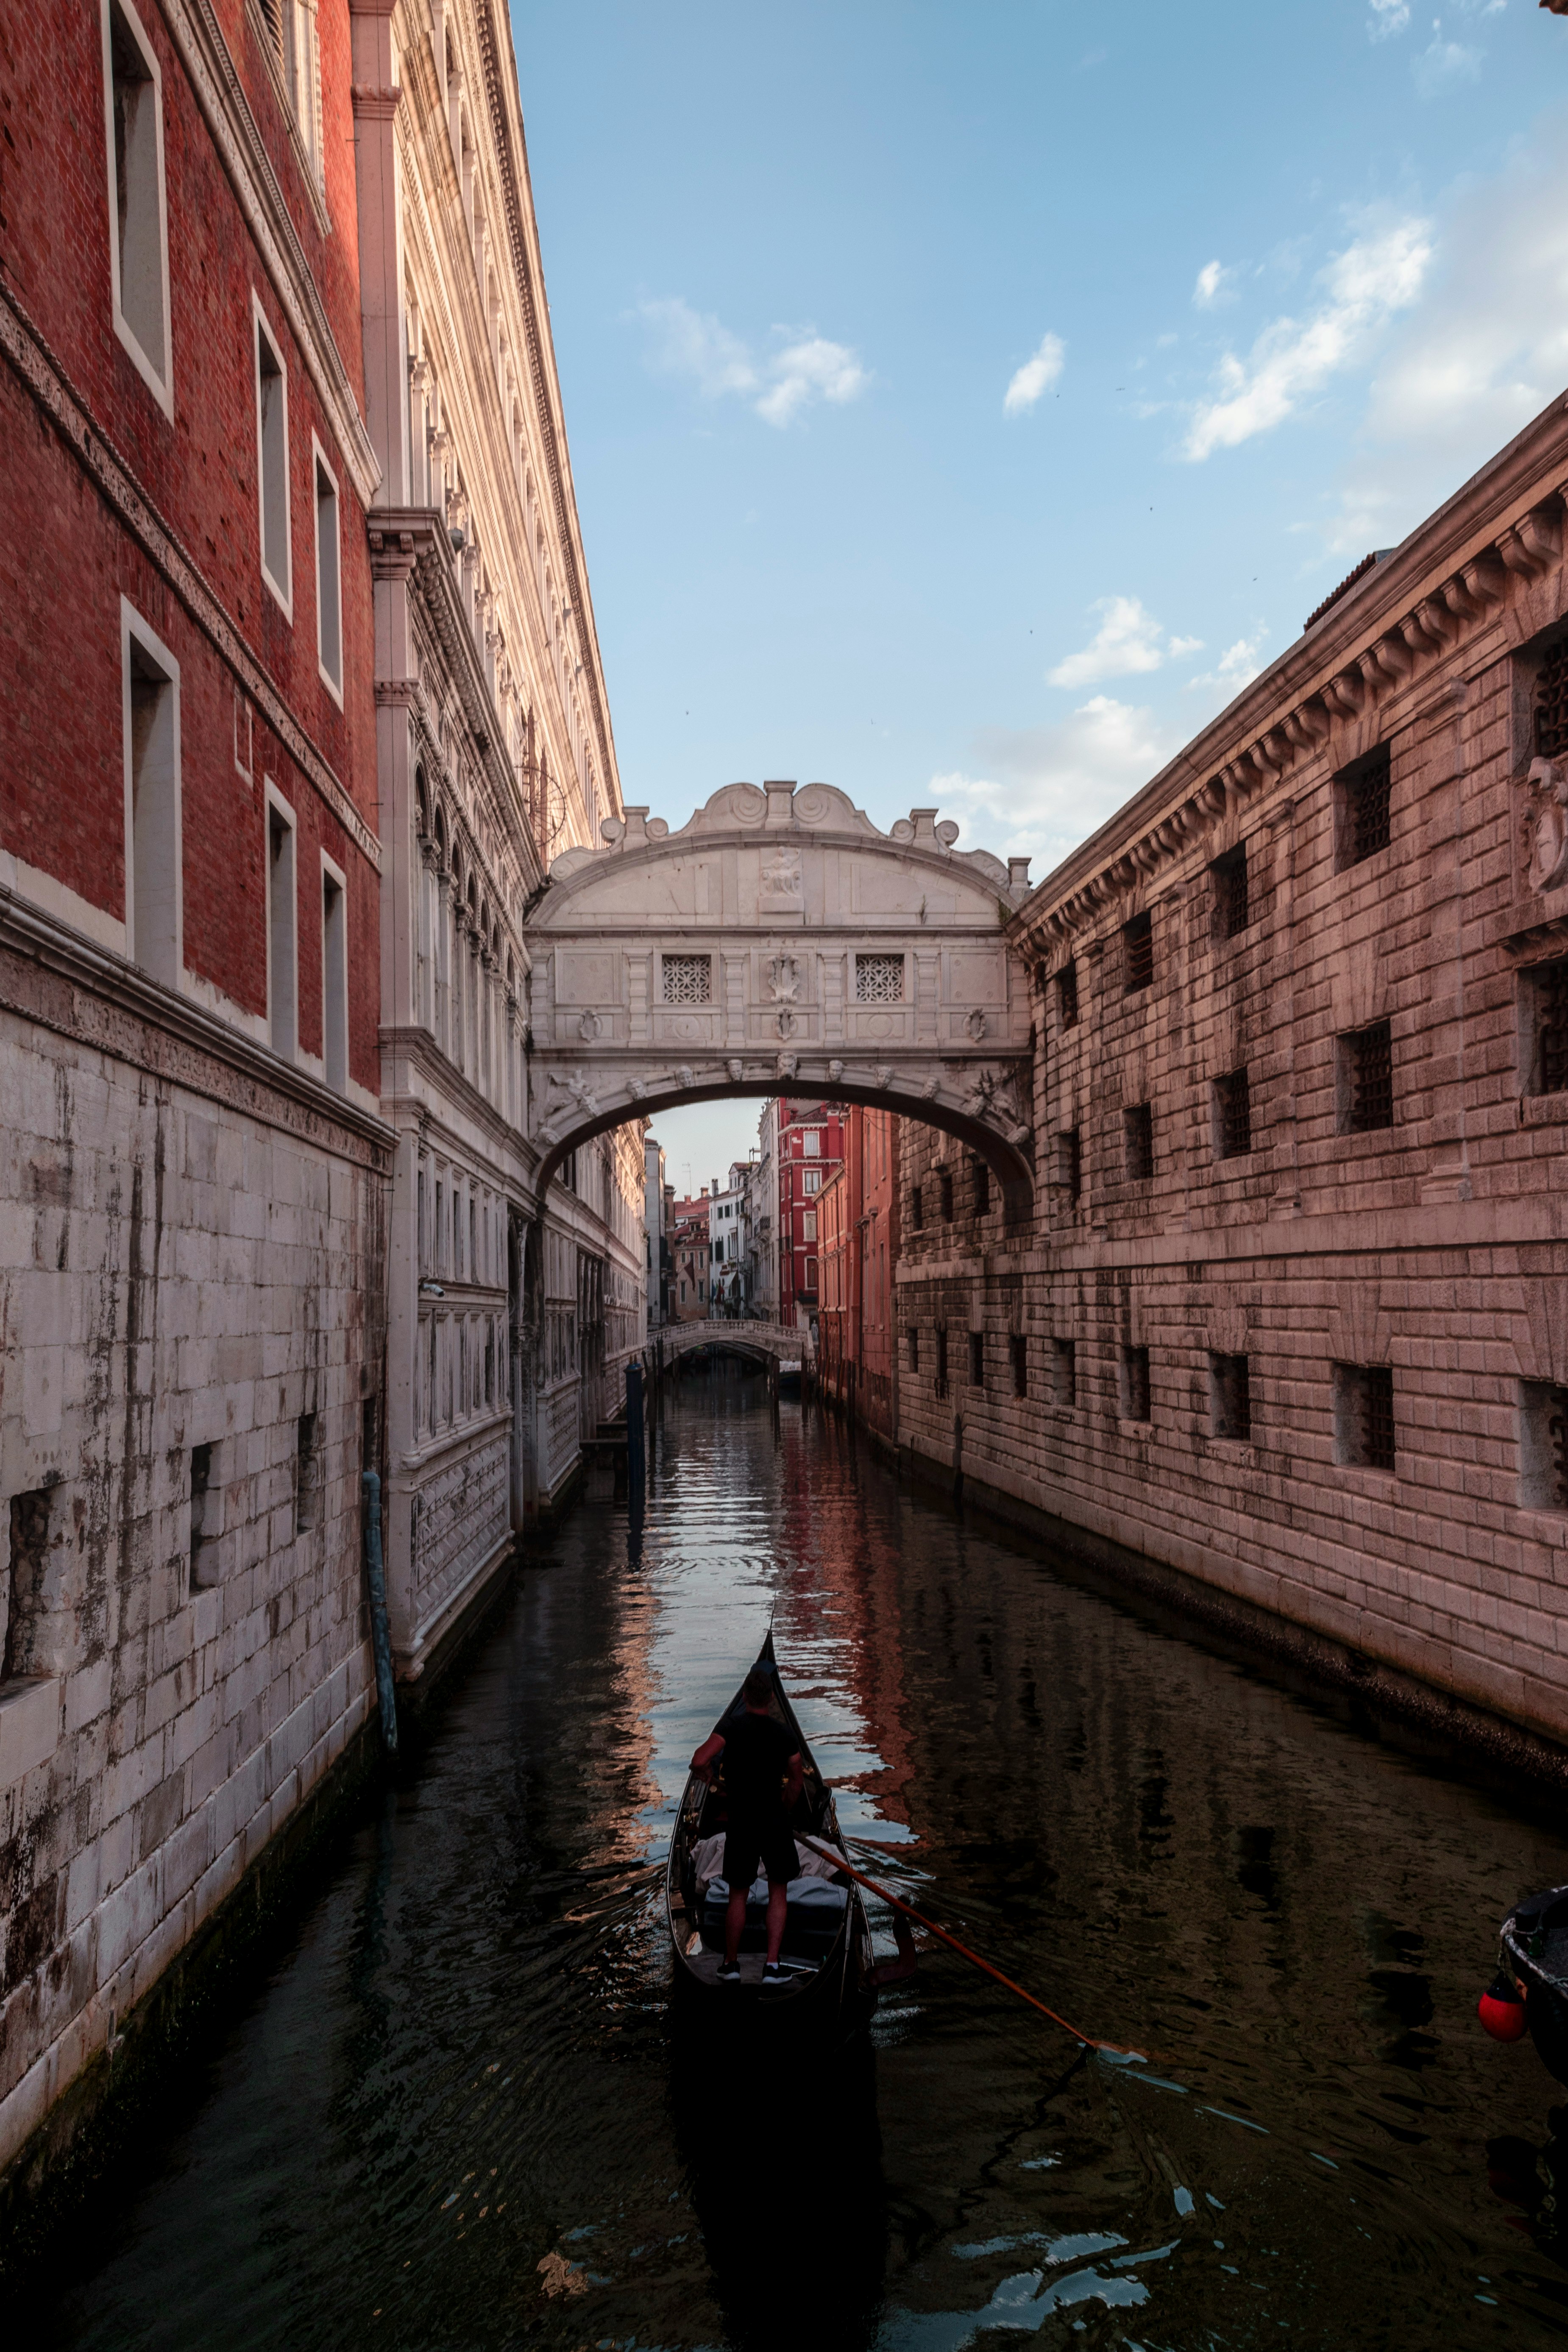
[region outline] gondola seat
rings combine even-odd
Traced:
[[[818,1963],[826,1957],[838,1935],[848,1901],[848,1889],[816,1876],[801,1876],[788,1882],[786,1920],[782,1951],[789,1957]],[[722,1950],[729,1895],[728,1883],[721,1876],[709,1880],[701,1913],[701,1937],[706,1948]],[[768,1881],[760,1875],[749,1889],[742,1950],[765,1950]]]

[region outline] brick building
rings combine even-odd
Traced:
[[[903,1123],[896,1115],[855,1104],[842,1113],[843,1161],[824,1182],[817,1202],[821,1301],[818,1312],[818,1380],[826,1391],[879,1435],[891,1442],[897,1427],[897,1363],[894,1289],[900,1238],[899,1143]]]
[[[915,1454],[1068,1542],[1152,1560],[1237,1603],[1559,1739],[1568,1735],[1568,1626],[1561,1596],[1568,1541],[1568,1260],[1558,1199],[1568,1114],[1568,588],[1563,574],[1568,413],[1560,399],[1403,543],[1361,564],[1273,666],[1029,898],[1011,932],[1036,981],[1037,1219],[1009,1229],[985,1171],[932,1130],[909,1124],[902,1139],[900,1434]]]
[[[208,10],[97,0],[90,6],[12,16],[0,65],[0,107],[25,160],[8,173],[0,250],[0,413],[12,457],[0,486],[0,609],[7,652],[0,811],[0,1057],[5,1105],[0,1622],[0,2162],[15,2150],[363,1725],[372,1681],[361,1603],[360,1469],[380,1458],[389,1133],[378,1115],[380,942],[375,657],[364,517],[379,468],[364,424],[347,15]]]
[[[780,1097],[777,1101],[773,1149],[777,1192],[776,1261],[777,1270],[777,1321],[806,1330],[813,1327],[819,1300],[819,1247],[817,1200],[823,1184],[843,1158],[843,1123],[839,1109],[826,1103],[797,1101]]]

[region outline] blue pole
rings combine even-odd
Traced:
[[[369,1589],[371,1625],[384,1745],[390,1755],[396,1752],[398,1742],[395,1696],[391,1656],[389,1625],[382,1545],[381,1484],[378,1473],[369,1470],[361,1475],[366,1505],[367,1579]]]

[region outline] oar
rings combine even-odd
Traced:
[[[1016,1996],[1037,2011],[1080,2044],[1114,2056],[1143,2060],[1144,2053],[1095,2038],[1080,2031],[932,1920],[855,1867],[840,1853],[797,1832],[799,1842],[902,1913]]]

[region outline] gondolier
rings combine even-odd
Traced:
[[[725,1925],[725,1957],[719,1981],[738,1984],[742,1980],[739,1957],[749,1891],[760,1861],[768,1880],[766,1960],[763,1977],[763,1990],[784,1990],[790,1980],[778,1964],[786,1917],[789,1884],[799,1869],[791,1820],[804,1783],[804,1760],[796,1737],[772,1711],[773,1676],[760,1664],[748,1674],[742,1687],[744,1712],[728,1717],[692,1756],[691,1770],[711,1787],[721,1763],[727,1806],[724,1875],[729,1891]]]

